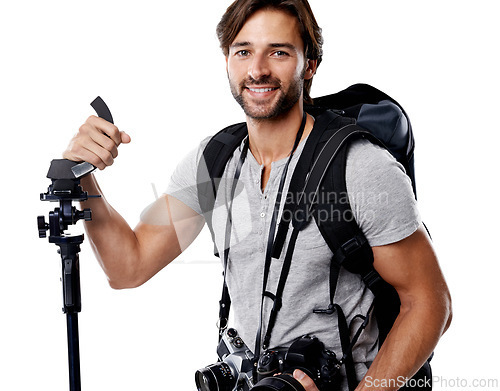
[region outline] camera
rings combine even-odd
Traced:
[[[225,330],[216,350],[220,361],[197,371],[195,375],[196,386],[199,391],[232,391],[230,390],[246,391],[252,389],[253,385],[253,367],[254,355],[239,336],[235,329],[231,328]]]
[[[293,376],[294,369],[299,369],[311,377],[320,391],[334,390],[339,389],[341,384],[340,373],[341,362],[337,358],[334,352],[325,349],[324,344],[317,338],[306,335],[294,341],[289,348],[268,349],[263,352],[257,364],[256,377],[256,382],[254,386],[253,368],[254,356],[238,335],[236,330],[228,329],[223,335],[217,349],[220,361],[196,372],[195,380],[199,391],[244,391],[248,390],[257,391],[304,391],[303,387]]]
[[[313,380],[320,391],[333,390],[339,388],[341,383],[340,374],[341,363],[336,357],[335,352],[325,349],[324,345],[318,338],[306,335],[294,341],[288,349],[266,350],[260,357],[257,368],[257,377],[259,381],[252,390],[255,391],[274,390],[287,391],[305,391],[300,383],[293,378],[293,373],[296,368],[306,373]]]

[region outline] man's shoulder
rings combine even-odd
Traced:
[[[351,143],[348,149],[346,165],[347,170],[358,172],[383,172],[391,168],[395,168],[396,167],[404,172],[403,166],[399,163],[397,161],[387,149],[368,140],[363,138],[364,139],[357,139]]]
[[[357,140],[349,148],[346,166],[346,185],[352,210],[356,220],[371,246],[378,246],[398,241],[414,232],[420,223],[420,219],[414,194],[412,189],[411,180],[406,174],[402,165],[384,148],[365,140]]]
[[[388,150],[365,139],[361,139],[353,142],[349,147],[346,162],[346,166],[345,179],[348,192],[360,193],[365,193],[369,192],[374,193],[401,192],[404,188],[409,198],[414,198],[410,180],[402,164],[400,164]]]

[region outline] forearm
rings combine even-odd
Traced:
[[[101,198],[90,198],[81,206],[86,208],[90,207],[92,210],[92,221],[85,222],[85,228],[89,241],[97,259],[108,278],[110,284],[113,288],[134,286],[134,278],[139,261],[139,246],[135,233],[121,215],[111,207],[104,197],[94,176],[88,175],[82,179],[82,187],[90,195],[101,195]]]
[[[403,307],[393,327],[368,371],[355,391],[380,390],[392,391],[399,389],[407,379],[412,377],[431,355],[441,336],[449,325],[451,314],[449,305],[445,303],[438,305],[423,304],[419,305],[414,305],[408,308]]]

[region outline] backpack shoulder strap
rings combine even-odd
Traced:
[[[315,123],[312,131],[309,135],[305,145],[293,173],[290,183],[275,240],[273,248],[273,258],[279,258],[285,241],[291,220],[298,206],[297,203],[299,196],[303,190],[304,186],[315,160],[325,143],[334,132],[347,125],[355,123],[353,119],[341,116],[337,113],[331,110],[320,110],[309,107],[307,111],[315,116]]]
[[[225,128],[220,131],[211,138],[204,149],[203,154],[207,168],[211,178],[217,177],[221,177],[227,162],[237,147],[248,133],[246,123],[239,123]]]
[[[334,255],[334,261],[339,265],[354,273],[360,274],[371,289],[373,288],[372,273],[373,253],[363,233],[354,219],[347,195],[347,191],[345,179],[345,169],[348,145],[355,139],[365,138],[379,145],[384,145],[369,132],[355,124],[351,124],[343,127],[334,133],[326,142],[319,153],[309,174],[304,189],[302,198],[306,201],[301,206],[306,216],[313,216],[319,229]]]
[[[234,125],[224,128],[211,138],[207,144],[203,152],[203,157],[198,165],[197,182],[199,204],[211,233],[213,241],[215,238],[212,223],[212,213],[220,181],[227,163],[234,152],[248,133],[246,123],[239,123]],[[218,256],[217,250],[214,246],[214,253]]]
[[[308,206],[324,239],[334,254],[332,260],[332,267],[337,268],[343,267],[350,272],[359,275],[367,286],[375,295],[375,313],[379,329],[379,344],[382,344],[390,330],[399,311],[399,298],[395,289],[384,281],[376,271],[373,265],[373,252],[366,238],[354,218],[347,194],[347,190],[345,176],[348,147],[351,142],[361,137],[381,146],[385,146],[369,132],[356,125],[351,125],[342,129],[326,143],[317,160],[315,165],[312,169],[305,191],[309,194],[315,194],[314,198],[316,202]],[[330,301],[332,306],[337,282],[336,278],[330,278]]]

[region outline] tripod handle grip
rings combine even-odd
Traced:
[[[113,118],[110,111],[108,107],[101,97],[97,96],[91,103],[91,105],[94,109],[98,115],[100,117],[111,123],[114,123]]]
[[[102,118],[111,123],[114,123],[113,118],[110,111],[108,107],[101,97],[97,96],[90,104],[94,109],[100,118]],[[78,178],[90,173],[97,168],[91,164],[87,162],[83,162],[78,164],[71,168],[72,171],[76,178]]]

